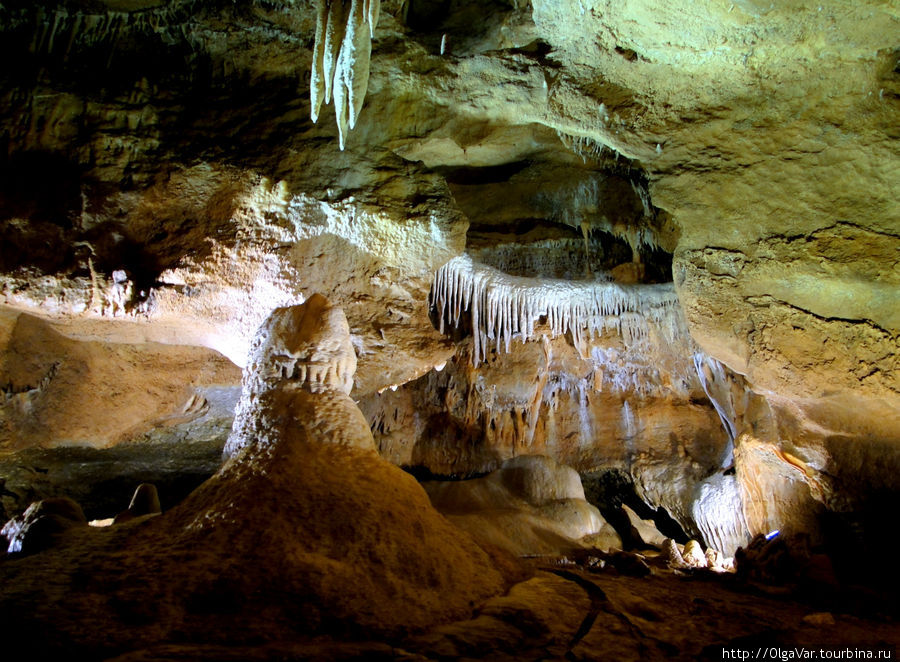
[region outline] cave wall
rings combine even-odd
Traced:
[[[354,390],[390,459],[440,472],[479,473],[523,448],[548,452],[584,470],[625,467],[645,477],[644,496],[653,503],[681,502],[679,480],[699,485],[717,471],[727,432],[688,348],[670,352],[687,387],[658,387],[647,369],[637,371],[652,395],[605,387],[595,368],[561,338],[551,340],[553,366],[541,342],[519,345],[477,370],[469,368],[464,339],[438,332],[429,315],[428,296],[436,270],[468,248],[496,253],[497,235],[540,239],[548,226],[596,241],[605,234],[627,243],[637,263],[655,264],[650,248],[670,254],[672,278],[691,343],[726,370],[740,406],[733,419],[735,473],[749,534],[780,527],[824,535],[823,510],[852,522],[876,519],[882,504],[896,498],[900,357],[900,246],[897,13],[885,3],[822,2],[810,7],[752,2],[667,3],[644,0],[615,5],[597,0],[385,1],[375,30],[366,101],[342,151],[330,106],[312,123],[308,98],[317,16],[313,2],[182,0],[126,3],[6,2],[0,9],[0,56],[17,65],[0,72],[0,302],[53,321],[66,320],[68,336],[79,341],[155,342],[212,348],[242,366],[253,332],[271,310],[321,292],[346,311],[359,364]],[[672,510],[696,525],[696,494]],[[496,406],[484,398],[494,388],[504,395]],[[608,338],[597,347],[621,350]]]

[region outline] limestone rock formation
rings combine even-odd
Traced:
[[[8,516],[20,514],[32,501],[67,496],[81,503],[90,519],[114,517],[130,496],[136,483],[151,482],[163,486],[171,499],[180,499],[215,471],[230,428],[239,391],[239,369],[219,354],[207,348],[170,343],[146,342],[141,333],[126,322],[98,328],[84,319],[52,320],[0,306],[0,472],[5,484],[0,500]]]
[[[213,388],[236,385],[239,371],[220,355],[202,347],[179,347],[169,344],[110,341],[106,339],[76,340],[69,335],[77,324],[58,324],[4,307],[0,312],[0,345],[3,349],[0,364],[0,383],[3,389],[0,404],[0,447],[4,451],[21,450],[37,446],[45,448],[66,445],[106,447],[132,439],[154,428],[177,425],[201,418],[210,406],[204,402],[204,393]]]
[[[691,540],[686,543],[682,552],[682,557],[684,561],[688,566],[698,568],[703,568],[707,567],[707,561],[705,552],[699,542],[695,540]]]
[[[113,524],[120,524],[143,516],[160,514],[162,510],[157,490],[155,486],[147,483],[143,483],[137,487],[127,509],[117,515],[113,520]]]
[[[623,505],[622,507],[627,517],[630,524],[636,531],[640,539],[643,543],[663,549],[666,542],[671,539],[667,538],[659,531],[652,520],[641,519],[629,506]]]
[[[50,548],[59,543],[61,537],[72,528],[87,525],[87,521],[81,508],[76,502],[67,498],[54,498],[36,502],[30,505],[21,516],[9,520],[0,531],[0,535],[4,536],[8,542],[7,553],[35,554]]]
[[[503,591],[516,568],[501,554],[488,554],[434,511],[416,481],[378,456],[365,420],[347,393],[353,365],[342,350],[350,345],[346,321],[341,312],[317,294],[300,309],[280,309],[260,331],[257,357],[290,360],[305,370],[306,379],[283,377],[279,366],[251,364],[244,379],[244,401],[255,395],[259,400],[240,409],[233,431],[232,457],[218,473],[172,511],[147,521],[90,532],[32,562],[25,560],[3,566],[5,591],[0,606],[3,621],[22,632],[51,631],[56,634],[44,644],[97,653],[177,636],[228,643],[320,633],[397,633],[465,616],[483,599]],[[75,616],[63,624],[44,620],[65,603]],[[36,612],[21,608],[37,600],[43,604]],[[100,593],[107,593],[106,608],[95,604]],[[297,409],[282,406],[288,399],[301,403]],[[333,443],[336,432],[348,443]],[[311,351],[299,357],[300,346]]]
[[[231,457],[296,416],[316,420],[338,444],[323,453],[372,455],[367,427],[381,456],[418,474],[458,479],[488,473],[519,454],[545,454],[585,475],[622,474],[643,504],[674,519],[687,536],[727,555],[770,531],[807,536],[815,554],[829,553],[841,578],[881,584],[880,569],[853,563],[854,554],[880,554],[883,525],[896,511],[900,477],[900,271],[900,56],[896,7],[880,0],[775,3],[756,0],[632,0],[258,0],[225,4],[211,0],[14,0],[0,7],[0,81],[0,304],[0,445],[3,507],[18,515],[30,501],[69,492],[92,517],[113,515],[135,484],[150,481],[176,500],[215,467],[237,395],[237,372],[201,346],[244,366],[256,331],[275,309],[301,304],[318,291],[344,311],[358,368],[348,397],[327,405],[292,381],[347,387],[347,367],[306,372],[296,347],[277,360],[284,388],[250,394],[241,402]],[[103,448],[116,488],[83,478],[86,452]],[[607,613],[585,636],[587,656],[617,619]],[[337,122],[318,121],[331,96]],[[248,417],[262,402],[270,419]]]
[[[505,461],[498,470],[484,477],[461,481],[440,481],[423,484],[434,506],[452,522],[478,539],[519,555],[564,554],[571,549],[584,546],[603,549],[621,548],[621,540],[616,532],[602,517],[596,508],[585,501],[583,488],[578,473],[548,457],[523,455]]]
[[[442,476],[463,476],[497,469],[504,460],[526,453],[548,455],[582,473],[614,469],[630,474],[641,497],[652,506],[662,506],[693,534],[701,535],[694,511],[703,481],[719,472],[723,461],[730,461],[730,440],[719,416],[709,403],[695,370],[689,339],[682,335],[677,343],[669,344],[655,334],[640,344],[644,352],[630,350],[617,335],[605,334],[587,343],[589,354],[584,358],[564,338],[513,344],[509,355],[501,350],[486,363],[472,366],[470,349],[444,367],[402,387],[363,399],[359,405],[369,420],[381,453],[397,464],[423,468]]]
[[[328,104],[333,94],[341,150],[343,151],[348,130],[354,128],[365,97],[368,84],[371,44],[380,11],[380,0],[351,0],[349,7],[343,0],[318,0],[313,62],[310,80],[311,120],[317,121],[322,103]]]
[[[673,539],[667,538],[663,544],[663,551],[666,557],[666,560],[670,567],[678,569],[689,567],[683,556],[683,546],[679,546]]]
[[[312,398],[305,394],[338,392],[347,395],[351,392],[357,362],[346,319],[340,308],[332,307],[322,295],[316,293],[304,305],[276,309],[259,331],[252,345],[244,378],[242,396],[237,406],[234,431],[225,447],[226,456],[232,456],[248,445],[274,443],[283,432],[284,420],[290,417],[314,420],[322,427],[321,439],[373,451],[369,434],[359,434],[361,416],[345,406],[346,398],[330,399]],[[334,420],[330,420],[326,410],[335,409]],[[349,421],[353,422],[349,429],[343,428]]]

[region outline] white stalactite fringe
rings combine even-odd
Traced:
[[[665,342],[673,342],[683,332],[677,297],[671,284],[649,285],[626,285],[597,281],[577,281],[511,276],[489,266],[474,262],[467,254],[453,259],[438,270],[433,281],[431,304],[437,307],[441,333],[446,320],[457,325],[463,311],[470,310],[474,342],[472,358],[474,365],[478,365],[486,355],[489,342],[493,340],[498,351],[502,348],[508,353],[513,337],[526,341],[533,337],[535,324],[545,316],[552,337],[571,332],[576,346],[581,352],[586,331],[592,337],[607,330],[617,332],[629,346],[647,337],[651,323],[662,335]]]
[[[380,12],[380,0],[317,0],[317,20],[310,85],[311,119],[317,122],[323,102],[328,105],[333,97],[338,128],[340,150],[344,149],[348,131],[354,128],[359,114],[362,108],[368,85],[371,43]]]

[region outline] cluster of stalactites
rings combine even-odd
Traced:
[[[339,136],[340,149],[343,151],[348,130],[354,128],[367,91],[372,40],[380,11],[380,0],[317,0],[317,22],[310,84],[311,118],[316,123],[323,102],[329,104],[333,95]]]
[[[655,213],[646,183],[629,178],[633,190],[640,201],[644,211],[640,218],[626,222],[597,211],[604,209],[602,177],[592,177],[554,191],[539,194],[536,198],[546,211],[552,220],[581,230],[587,240],[592,232],[599,231],[609,233],[626,241],[635,253],[641,250],[654,250],[660,247],[658,233],[655,224]]]
[[[472,361],[477,366],[485,357],[490,341],[494,341],[498,351],[502,348],[508,353],[513,337],[524,341],[535,337],[535,324],[545,317],[552,338],[570,332],[576,347],[583,351],[586,334],[592,337],[607,331],[617,332],[628,346],[646,338],[652,325],[668,341],[673,341],[680,331],[678,301],[672,285],[624,285],[600,281],[578,281],[512,276],[486,265],[474,262],[467,254],[451,260],[437,271],[432,288],[431,303],[438,311],[441,333],[447,321],[457,325],[464,310],[470,312],[474,342]]]
[[[618,160],[618,153],[611,147],[601,142],[589,137],[583,136],[576,136],[565,133],[557,129],[556,133],[565,147],[574,152],[581,157],[584,162],[588,160],[599,160],[604,157],[614,157]]]

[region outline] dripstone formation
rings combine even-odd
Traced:
[[[504,591],[517,569],[501,552],[486,552],[437,513],[417,481],[378,456],[366,421],[347,393],[351,387],[355,361],[345,316],[320,295],[313,295],[304,305],[275,310],[254,341],[255,353],[245,373],[242,401],[228,446],[231,457],[218,472],[177,507],[161,516],[105,529],[79,528],[48,552],[3,564],[5,591],[0,606],[3,621],[20,633],[34,633],[34,647],[47,653],[67,650],[103,656],[168,640],[240,645],[260,639],[276,640],[314,634],[396,635],[469,615],[475,604]],[[54,614],[61,608],[72,613],[66,623],[56,623]],[[40,639],[41,631],[56,631],[56,637]]]
[[[716,641],[778,630],[794,642],[816,640],[805,628],[855,630],[841,612],[857,614],[874,634],[898,580],[896,564],[860,562],[882,557],[900,501],[900,17],[891,2],[715,0],[6,0],[0,8],[0,118],[0,517],[23,549],[0,562],[10,626],[56,631],[51,647],[143,654],[143,642],[199,641],[207,628],[227,647],[259,637],[359,636],[388,657],[467,658],[501,651],[517,658],[696,657]],[[686,600],[680,583],[710,578],[709,609]],[[121,510],[144,483],[159,489],[156,503]],[[754,601],[769,589],[791,593],[786,612]],[[82,627],[91,612],[110,626],[101,642]],[[559,477],[561,489],[534,497],[544,474]],[[627,596],[634,590],[672,607],[665,611]],[[730,585],[755,598],[715,598]],[[538,574],[508,588],[523,566]]]

